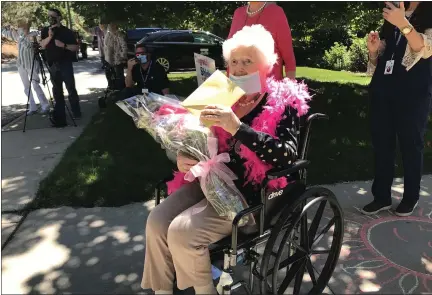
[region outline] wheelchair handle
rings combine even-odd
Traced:
[[[312,122],[317,119],[329,119],[329,116],[325,114],[320,113],[316,113],[309,116],[306,121],[305,132],[304,143],[303,141],[302,149],[300,155],[300,159],[303,160],[307,157],[306,156],[309,144],[310,138],[310,133]]]

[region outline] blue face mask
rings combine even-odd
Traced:
[[[137,57],[140,61],[142,64],[146,64],[148,62],[147,57],[147,55],[138,55]]]

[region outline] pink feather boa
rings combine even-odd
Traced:
[[[308,102],[311,98],[306,84],[297,82],[286,78],[281,81],[278,81],[272,78],[268,78],[266,82],[265,90],[268,94],[267,101],[263,111],[252,122],[251,126],[254,130],[266,133],[277,139],[276,128],[288,106],[296,110],[299,117],[304,115],[308,112],[309,108]],[[268,170],[272,168],[272,166],[261,161],[255,153],[242,144],[240,148],[239,156],[246,160],[244,164],[245,170],[246,184],[250,182],[257,184],[262,183]],[[220,127],[212,127],[212,131],[218,139],[219,153],[225,152],[229,150],[228,141],[232,136]],[[185,173],[176,172],[172,181],[167,182],[168,190],[168,195],[175,191],[187,182],[184,178]],[[284,188],[288,183],[286,177],[282,177],[268,182],[269,189],[277,189]]]

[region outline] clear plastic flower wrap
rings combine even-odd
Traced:
[[[150,133],[164,149],[177,153],[182,153],[191,158],[196,159],[199,163],[193,167],[184,177],[189,182],[199,179],[200,185],[208,201],[220,216],[224,216],[232,220],[241,211],[248,207],[247,203],[242,195],[233,182],[238,177],[223,163],[228,163],[230,159],[228,153],[218,154],[218,144],[210,129],[202,125],[197,117],[183,109],[178,101],[162,96],[150,96],[144,95],[123,103],[121,108],[132,117],[137,128],[143,129]],[[241,220],[240,225],[244,225],[249,222],[254,222],[250,215]]]

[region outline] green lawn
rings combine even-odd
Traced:
[[[106,206],[118,206],[134,202],[146,201],[152,197],[154,185],[174,168],[160,148],[146,132],[136,128],[131,119],[116,106],[112,106],[94,116],[92,122],[69,148],[56,168],[40,185],[34,208],[66,206],[81,207]],[[369,135],[367,85],[370,78],[357,74],[308,68],[298,68],[298,77],[305,80],[314,96],[311,106],[311,112],[327,113],[331,120],[318,122],[313,126],[312,139],[308,156],[312,163],[308,173],[309,184],[326,184],[345,181],[372,179],[372,152]],[[190,73],[170,74],[172,92],[182,96],[190,94],[196,88],[196,77]],[[430,144],[432,133],[429,128],[427,136],[428,147],[425,154],[425,172],[432,173],[432,150]],[[401,174],[401,167],[398,163],[397,174]]]

